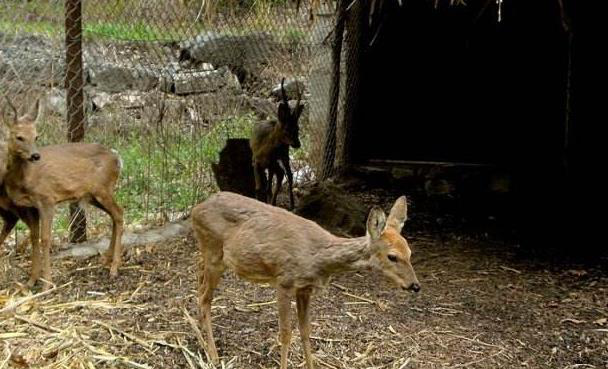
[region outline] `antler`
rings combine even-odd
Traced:
[[[283,101],[287,106],[289,106],[288,101],[285,90],[284,89],[284,83],[285,79],[283,76],[281,83],[281,93]]]
[[[302,95],[302,91],[300,90],[298,81],[296,78],[296,88],[298,93],[297,104],[296,102],[296,107],[300,106]]]
[[[5,95],[5,98],[9,106],[13,112],[14,116],[14,120],[17,121],[18,119],[18,114],[17,110],[13,104],[12,103],[8,96]]]

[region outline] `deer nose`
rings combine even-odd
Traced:
[[[30,160],[32,161],[36,161],[40,160],[41,157],[39,153],[35,153],[31,155]]]
[[[419,292],[421,288],[419,284],[417,283],[411,283],[407,289],[416,293],[418,293]]]
[[[299,140],[298,140],[296,141],[292,144],[292,147],[295,149],[297,149],[301,147],[301,144]]]

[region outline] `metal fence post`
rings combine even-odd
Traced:
[[[65,81],[68,131],[67,136],[69,142],[79,142],[84,139],[85,129],[84,92],[82,45],[82,7],[81,0],[65,0],[65,31],[66,53],[66,74]],[[83,209],[77,204],[70,204],[70,242],[81,242],[86,241],[86,217]]]

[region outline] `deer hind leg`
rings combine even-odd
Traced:
[[[276,176],[276,185],[272,194],[272,198],[271,205],[276,206],[278,194],[280,193],[282,187],[282,183],[284,178],[284,172],[282,168],[276,164],[273,170]]]
[[[109,248],[102,257],[102,264],[110,266],[110,276],[114,277],[118,275],[118,269],[121,265],[122,253],[122,248],[123,218],[123,210],[115,201],[111,195],[107,194],[96,194],[92,203],[93,204],[108,214],[112,219],[113,224],[112,231],[112,236]]]
[[[213,334],[211,322],[211,305],[215,288],[217,287],[224,271],[225,267],[222,260],[222,254],[217,252],[217,249],[206,249],[204,252],[204,260],[199,261],[199,302],[200,324],[205,331],[207,338],[207,350],[212,361],[216,363],[220,362]],[[197,235],[199,241],[199,245],[203,245],[202,238]]]
[[[279,287],[278,290],[277,298],[279,314],[279,332],[281,346],[280,369],[287,369],[288,357],[292,332],[291,327],[291,299],[287,290],[283,288]]]
[[[289,210],[293,210],[294,206],[293,184],[293,174],[290,165],[289,159],[288,157],[285,159],[281,160],[281,163],[284,169],[287,179],[288,184],[289,200]]]
[[[4,210],[0,210],[0,217],[2,217],[4,221],[4,225],[0,234],[0,246],[3,245],[6,239],[9,235],[15,226],[18,221],[18,217],[12,213]]]
[[[302,345],[304,352],[307,369],[314,369],[314,365],[311,347],[309,338],[311,329],[310,322],[310,298],[312,291],[309,287],[296,291],[296,299],[299,329]]]

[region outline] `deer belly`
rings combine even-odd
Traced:
[[[276,266],[265,262],[258,256],[254,254],[249,254],[233,255],[225,252],[223,260],[226,266],[235,272],[239,277],[253,282],[262,283],[266,283],[274,281],[277,275],[277,270]]]

